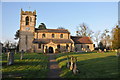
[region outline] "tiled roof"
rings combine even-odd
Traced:
[[[57,33],[71,33],[66,29],[40,29],[36,28],[35,31],[36,32],[44,32]]]
[[[90,38],[91,37],[85,37],[75,36],[71,36],[71,38],[74,42],[76,44],[93,44],[93,43]]]
[[[37,43],[46,44],[52,41],[54,43],[73,43],[71,39],[35,39],[34,38],[33,43]]]

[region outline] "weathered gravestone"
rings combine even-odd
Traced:
[[[67,54],[67,68],[70,68],[70,58]]]
[[[23,51],[22,49],[20,59],[23,60],[24,53],[24,49]]]
[[[120,57],[120,49],[118,49],[117,51],[116,49],[117,56]]]
[[[105,52],[108,50],[104,49],[104,53]]]
[[[73,69],[73,73],[76,74],[78,72],[76,63],[77,61],[77,57],[74,57]]]
[[[72,55],[70,65],[70,70],[73,70],[73,61],[74,57]]]
[[[7,65],[11,65],[14,64],[14,50],[13,52],[12,50],[8,52],[7,55],[7,61],[8,61]]]

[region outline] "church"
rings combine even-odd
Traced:
[[[20,28],[19,31],[19,51],[23,50],[28,52],[45,53],[54,53],[69,52],[73,52],[77,51],[75,52],[84,51],[92,51],[94,50],[94,46],[93,43],[89,37],[72,36],[71,36],[70,32],[66,29],[55,29],[39,28],[35,28],[36,24],[36,18],[37,20],[36,16],[37,17],[35,9],[32,13],[32,11],[23,11],[21,8]]]

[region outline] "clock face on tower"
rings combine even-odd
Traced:
[[[26,27],[26,30],[30,30],[30,28],[28,27]]]

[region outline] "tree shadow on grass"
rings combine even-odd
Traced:
[[[67,56],[69,56],[69,60],[71,56],[75,56],[79,54],[91,54],[95,52],[79,52],[77,53],[73,52],[71,53],[58,53],[60,54],[56,55],[56,58],[59,58],[65,56],[65,57],[57,61],[60,62],[66,60],[67,60]]]
[[[15,61],[14,65],[9,65],[11,66],[4,65],[3,67],[7,69],[7,68],[11,70],[5,71],[3,72],[2,75],[3,78],[12,78],[16,77],[25,78],[30,78],[28,77],[33,78],[37,78],[35,77],[41,78],[46,77],[46,73],[48,72],[47,63],[48,62],[43,62],[33,61],[29,62],[31,61],[27,62],[25,62],[19,61],[21,62],[16,61],[18,62]]]
[[[77,67],[80,73],[78,73],[75,75],[71,72],[73,71],[68,71],[68,70],[66,71],[68,72],[64,73],[65,74],[61,76],[67,78],[117,78],[119,77],[119,73],[118,68],[119,67],[118,64],[118,57],[114,56],[106,56],[108,57],[98,58],[90,59],[82,61],[78,61],[77,63]],[[63,71],[67,69],[65,64],[62,68]]]

